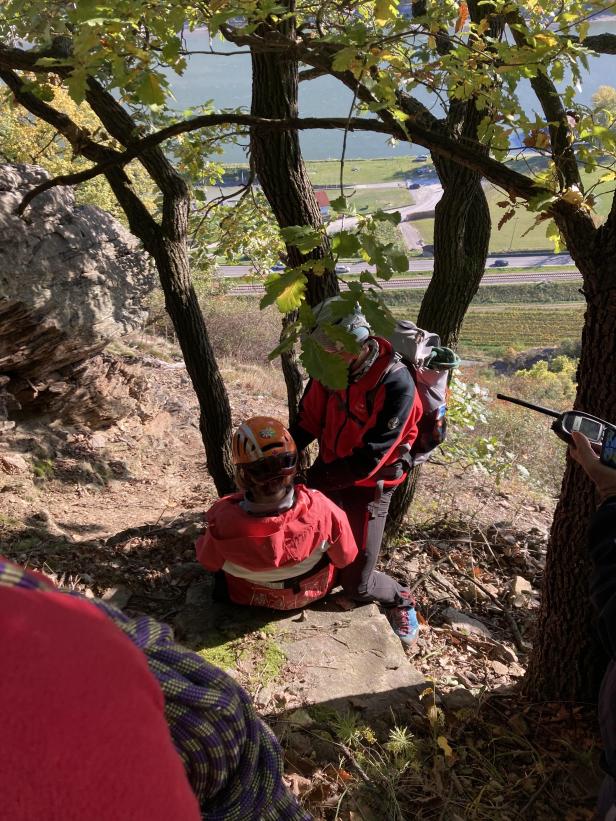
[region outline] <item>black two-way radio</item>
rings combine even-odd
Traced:
[[[578,432],[587,437],[591,444],[601,447],[600,457],[602,462],[608,466],[616,468],[616,426],[595,416],[581,411],[573,410],[561,412],[517,398],[497,393],[497,398],[506,401],[525,407],[553,418],[551,428],[562,440],[568,443],[572,442],[571,433]]]

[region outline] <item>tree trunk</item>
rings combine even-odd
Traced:
[[[272,132],[266,129],[252,128],[250,141],[251,164],[280,227],[299,226],[323,227],[323,219],[303,160],[297,131]],[[267,53],[252,50],[252,97],[251,114],[271,118],[298,117],[298,60],[275,51]],[[289,425],[295,420],[303,387],[303,380],[296,353],[292,351],[282,356],[281,362],[287,390],[289,410]],[[339,292],[337,278],[332,271],[316,277],[308,270],[306,296],[309,305],[314,305]],[[310,259],[319,260],[330,254],[329,242],[326,236],[322,244],[307,255],[302,253],[294,246],[286,244],[288,267],[294,267]],[[291,19],[279,25],[285,36],[293,36],[295,21]]]
[[[309,226],[319,229],[323,227],[323,219],[303,160],[297,131],[274,132],[261,128],[251,128],[251,163],[280,227],[297,226]],[[298,64],[296,60],[278,52],[252,51],[252,98],[251,113],[256,116],[272,118],[298,117]],[[313,305],[339,292],[336,275],[332,272],[317,276],[308,272],[307,297],[309,304]],[[311,259],[319,261],[330,254],[329,242],[326,237],[321,245],[308,254],[302,254],[295,246],[287,245],[289,267],[294,267]],[[292,22],[282,24],[290,28]],[[293,33],[286,30],[287,37]]]
[[[230,450],[232,422],[229,400],[191,280],[187,241],[188,217],[190,200],[187,185],[159,147],[145,151],[139,159],[163,194],[162,220],[160,226],[152,225],[137,198],[124,190],[116,173],[107,175],[111,185],[127,215],[131,229],[144,243],[145,248],[154,257],[165,298],[165,304],[173,324],[200,407],[200,430],[205,450],[208,469],[220,496],[235,490]],[[128,112],[95,80],[89,79],[87,100],[111,135],[124,145],[129,146],[135,131],[135,124]]]
[[[605,668],[605,657],[593,629],[593,611],[588,599],[589,565],[586,543],[589,520],[595,508],[595,496],[593,486],[580,467],[569,459],[551,529],[536,636],[524,686],[526,693],[534,699],[553,700],[592,700],[597,695],[597,684]],[[616,266],[616,247],[615,234],[610,223],[596,231],[588,217],[583,215],[574,224],[566,223],[559,225],[572,255],[583,276],[587,307],[584,322],[575,407],[610,421],[616,421],[616,369],[613,364],[616,356],[616,294],[610,281]]]
[[[435,209],[434,240],[434,271],[421,304],[417,323],[421,327],[438,333],[444,346],[456,347],[463,320],[484,274],[491,231],[491,218],[480,175],[471,170],[435,156],[434,160],[443,188],[443,195]],[[386,525],[385,536],[388,541],[395,537],[403,524],[419,481],[420,469],[415,467],[393,494]],[[476,135],[479,114],[472,105],[452,102],[448,119],[449,133],[467,138]]]
[[[165,297],[165,305],[173,324],[189,375],[199,402],[200,414],[199,427],[205,450],[207,467],[220,496],[233,492],[235,488],[229,445],[232,426],[231,412],[227,393],[207,331],[199,303],[190,278],[190,269],[186,243],[182,240],[176,243],[162,237],[152,250],[158,269],[160,281]]]
[[[456,348],[462,324],[470,304],[478,289],[484,273],[491,230],[491,221],[486,198],[479,177],[458,166],[457,170],[467,173],[452,175],[444,185],[444,193],[435,210],[434,241],[434,272],[421,304],[417,324],[422,327],[438,333],[443,344]]]

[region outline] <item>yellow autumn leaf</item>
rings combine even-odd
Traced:
[[[397,16],[398,10],[398,5],[397,0],[375,0],[375,19],[378,25],[384,25],[393,20]]]
[[[584,201],[584,197],[577,186],[572,186],[566,189],[561,196],[561,199],[570,204],[577,206],[581,205]]]
[[[550,47],[556,46],[559,42],[558,38],[554,35],[549,33],[540,33],[535,35],[535,40],[544,45]]]
[[[434,727],[438,723],[439,719],[439,710],[433,703],[426,708],[426,716],[431,726]]]
[[[453,751],[446,738],[442,735],[437,737],[437,744],[439,748],[443,751],[445,758],[451,758],[453,755]]]

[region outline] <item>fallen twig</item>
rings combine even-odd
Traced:
[[[510,610],[488,589],[478,581],[475,577],[460,570],[451,559],[448,555],[447,558],[450,564],[455,573],[464,578],[470,581],[492,601],[504,615],[511,628],[513,635],[515,645],[520,651],[525,652],[526,650],[519,628]]]

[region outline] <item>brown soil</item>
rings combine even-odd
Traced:
[[[408,529],[383,555],[382,567],[413,587],[424,626],[409,661],[434,682],[435,715],[428,708],[412,731],[433,740],[420,766],[415,764],[392,788],[400,812],[390,818],[589,818],[595,781],[589,784],[589,762],[594,761],[594,728],[576,708],[520,703],[514,690],[524,671],[532,638],[552,503],[519,482],[503,482],[499,487],[483,475],[436,464],[425,467]],[[147,383],[139,414],[101,432],[24,421],[0,443],[0,554],[45,572],[59,583],[98,597],[128,587],[132,593],[130,607],[169,621],[182,609],[188,587],[199,571],[194,561],[193,541],[201,526],[202,514],[217,495],[206,470],[198,426],[198,410],[185,370],[151,357],[135,357],[129,367],[140,370]],[[359,739],[356,744],[338,744],[327,759],[289,748],[290,784],[319,818],[372,818],[363,776],[374,742]],[[286,417],[284,389],[275,370],[230,361],[223,366],[236,422],[256,413]],[[490,635],[465,635],[448,625],[447,607],[481,620]],[[488,757],[491,736],[500,732],[508,738],[505,759]],[[462,689],[470,696],[471,703],[459,715],[451,694]],[[512,581],[517,576],[529,583],[529,591],[512,601]],[[449,766],[463,752],[469,763],[449,779]],[[422,805],[413,779],[421,772],[420,786],[430,803]],[[454,759],[443,758],[445,734],[454,747]],[[10,456],[24,455],[27,465],[11,465]],[[580,775],[581,751],[586,757],[587,769]],[[356,796],[350,803],[341,799],[346,792]],[[499,803],[506,794],[511,810]],[[502,781],[509,767],[515,777]]]

